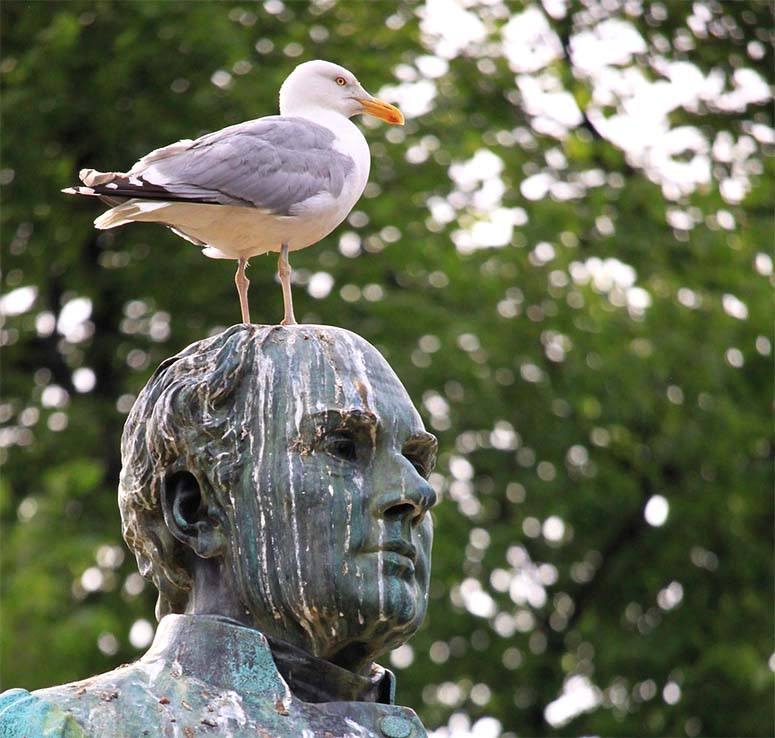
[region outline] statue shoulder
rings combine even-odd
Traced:
[[[0,695],[0,738],[87,738],[85,734],[73,715],[57,704],[24,689],[17,688],[7,690]]]
[[[128,722],[139,725],[146,721],[148,729],[154,727],[154,708],[158,707],[157,699],[148,694],[148,675],[137,663],[80,681],[30,692],[23,689],[10,689],[0,695],[0,738],[106,738],[118,735],[117,731],[124,735],[124,725]]]

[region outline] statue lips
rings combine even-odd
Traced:
[[[414,577],[415,569],[415,564],[417,557],[417,551],[415,546],[401,539],[394,541],[384,542],[378,547],[367,552],[381,554],[383,565],[390,573],[407,574]]]

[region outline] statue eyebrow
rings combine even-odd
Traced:
[[[305,415],[302,421],[307,433],[317,434],[338,429],[365,430],[374,440],[384,425],[375,413],[360,407],[351,408],[329,408]],[[421,448],[435,456],[438,451],[438,441],[436,436],[423,430],[419,430],[410,434],[403,442],[403,447],[414,446]]]
[[[349,426],[355,426],[368,428],[375,432],[380,428],[381,424],[377,416],[373,412],[357,407],[350,408],[331,408],[316,412],[307,416],[307,420],[317,426],[323,425],[329,428],[333,428]]]
[[[405,444],[419,444],[425,446],[432,446],[434,450],[438,450],[438,440],[434,435],[425,431],[420,431],[412,434],[405,442]]]

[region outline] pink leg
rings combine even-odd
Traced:
[[[291,284],[290,280],[291,274],[291,269],[288,259],[288,244],[283,244],[278,262],[278,273],[280,280],[283,294],[284,306],[284,317],[280,325],[296,325],[297,323],[294,315],[292,299]]]
[[[248,264],[248,260],[240,257],[237,271],[235,277],[235,282],[238,292],[241,310],[242,322],[250,325],[250,318],[247,291],[250,283],[245,274],[245,269]]]

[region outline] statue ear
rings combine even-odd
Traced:
[[[175,538],[192,549],[194,553],[203,558],[209,558],[222,554],[226,548],[226,540],[220,519],[219,510],[216,505],[208,504],[207,495],[203,491],[196,477],[188,471],[179,471],[167,475],[164,481],[161,499],[163,514],[166,526]]]

